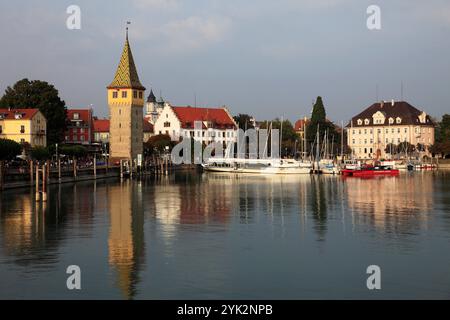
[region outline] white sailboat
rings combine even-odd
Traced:
[[[202,165],[203,169],[210,172],[244,173],[259,174],[309,174],[312,169],[311,163],[298,161],[294,159],[282,159],[281,157],[264,159],[240,158],[233,157],[234,143],[230,143],[227,147],[225,157],[221,158],[213,157],[206,160]],[[264,152],[267,150],[268,139],[267,139]]]

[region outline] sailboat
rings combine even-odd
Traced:
[[[235,173],[266,174],[309,174],[312,169],[310,164],[298,161],[294,159],[282,159],[281,157],[271,158],[248,158],[233,157],[234,145],[234,141],[227,146],[225,157],[221,158],[212,157],[206,160],[202,165],[203,169],[210,172]],[[267,151],[268,138],[267,138],[264,151]],[[272,123],[270,129],[272,128]]]
[[[319,171],[323,174],[337,174],[340,172],[339,171],[334,162],[333,158],[330,154],[328,146],[329,145],[328,136],[328,129],[324,136],[323,151],[322,150],[323,156],[319,161]],[[331,149],[332,151],[333,149],[333,143]]]

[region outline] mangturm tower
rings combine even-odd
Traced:
[[[114,79],[108,87],[108,102],[110,114],[110,157],[111,161],[115,161],[123,159],[133,161],[137,159],[138,155],[143,153],[143,118],[144,96],[145,87],[141,83],[136,68],[128,38],[128,27],[127,29],[125,43],[122,54]]]

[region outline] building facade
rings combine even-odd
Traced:
[[[404,101],[395,101],[393,100],[389,102],[383,101],[372,105],[359,114],[353,117],[350,122],[346,127],[347,131],[347,142],[355,157],[361,159],[388,158],[391,156],[386,148],[391,145],[398,145],[404,141],[414,146],[422,145],[425,149],[423,153],[429,155],[428,147],[434,144],[435,125],[429,115]]]
[[[31,145],[31,147],[40,146],[45,147],[47,144],[47,138],[46,134],[47,130],[47,123],[46,119],[38,109],[0,109],[0,139],[10,139],[22,144],[27,143]]]
[[[160,114],[154,125],[154,135],[165,134],[170,136],[173,141],[180,141],[181,139],[190,137],[205,144],[213,142],[221,142],[225,144],[236,141],[238,127],[233,118],[225,107],[219,108],[201,108],[186,106],[182,107],[166,104]],[[199,128],[195,128],[195,122],[201,122]]]
[[[94,119],[93,124],[94,138],[94,142],[104,144],[109,143],[110,119]]]
[[[153,92],[153,90],[151,90],[146,102],[145,107],[145,113],[144,117],[150,124],[154,125],[157,119],[161,113],[164,108],[164,106],[168,104],[169,103],[165,102],[161,97],[158,102]]]
[[[110,142],[110,119],[94,119],[94,143],[106,144]],[[147,142],[150,137],[153,136],[153,124],[148,123],[144,118],[142,128],[143,126],[143,142]]]
[[[75,144],[90,145],[93,141],[94,136],[93,127],[93,109],[67,109],[67,121],[68,125],[65,134],[65,143],[70,144]]]
[[[302,140],[305,138],[306,128],[310,120],[306,117],[302,118],[304,119],[300,119],[295,122],[294,127],[295,132],[299,135],[300,139]]]
[[[111,84],[107,87],[108,93],[108,102],[110,114],[110,157],[111,161],[116,161],[122,159],[131,160],[135,160],[138,156],[143,154],[143,118],[144,96],[145,88],[141,83],[136,68],[128,38],[128,30],[121,58],[114,78]]]

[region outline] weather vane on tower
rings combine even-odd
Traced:
[[[128,40],[128,33],[129,27],[127,26],[131,25],[131,21],[127,21],[126,24],[126,37]]]

